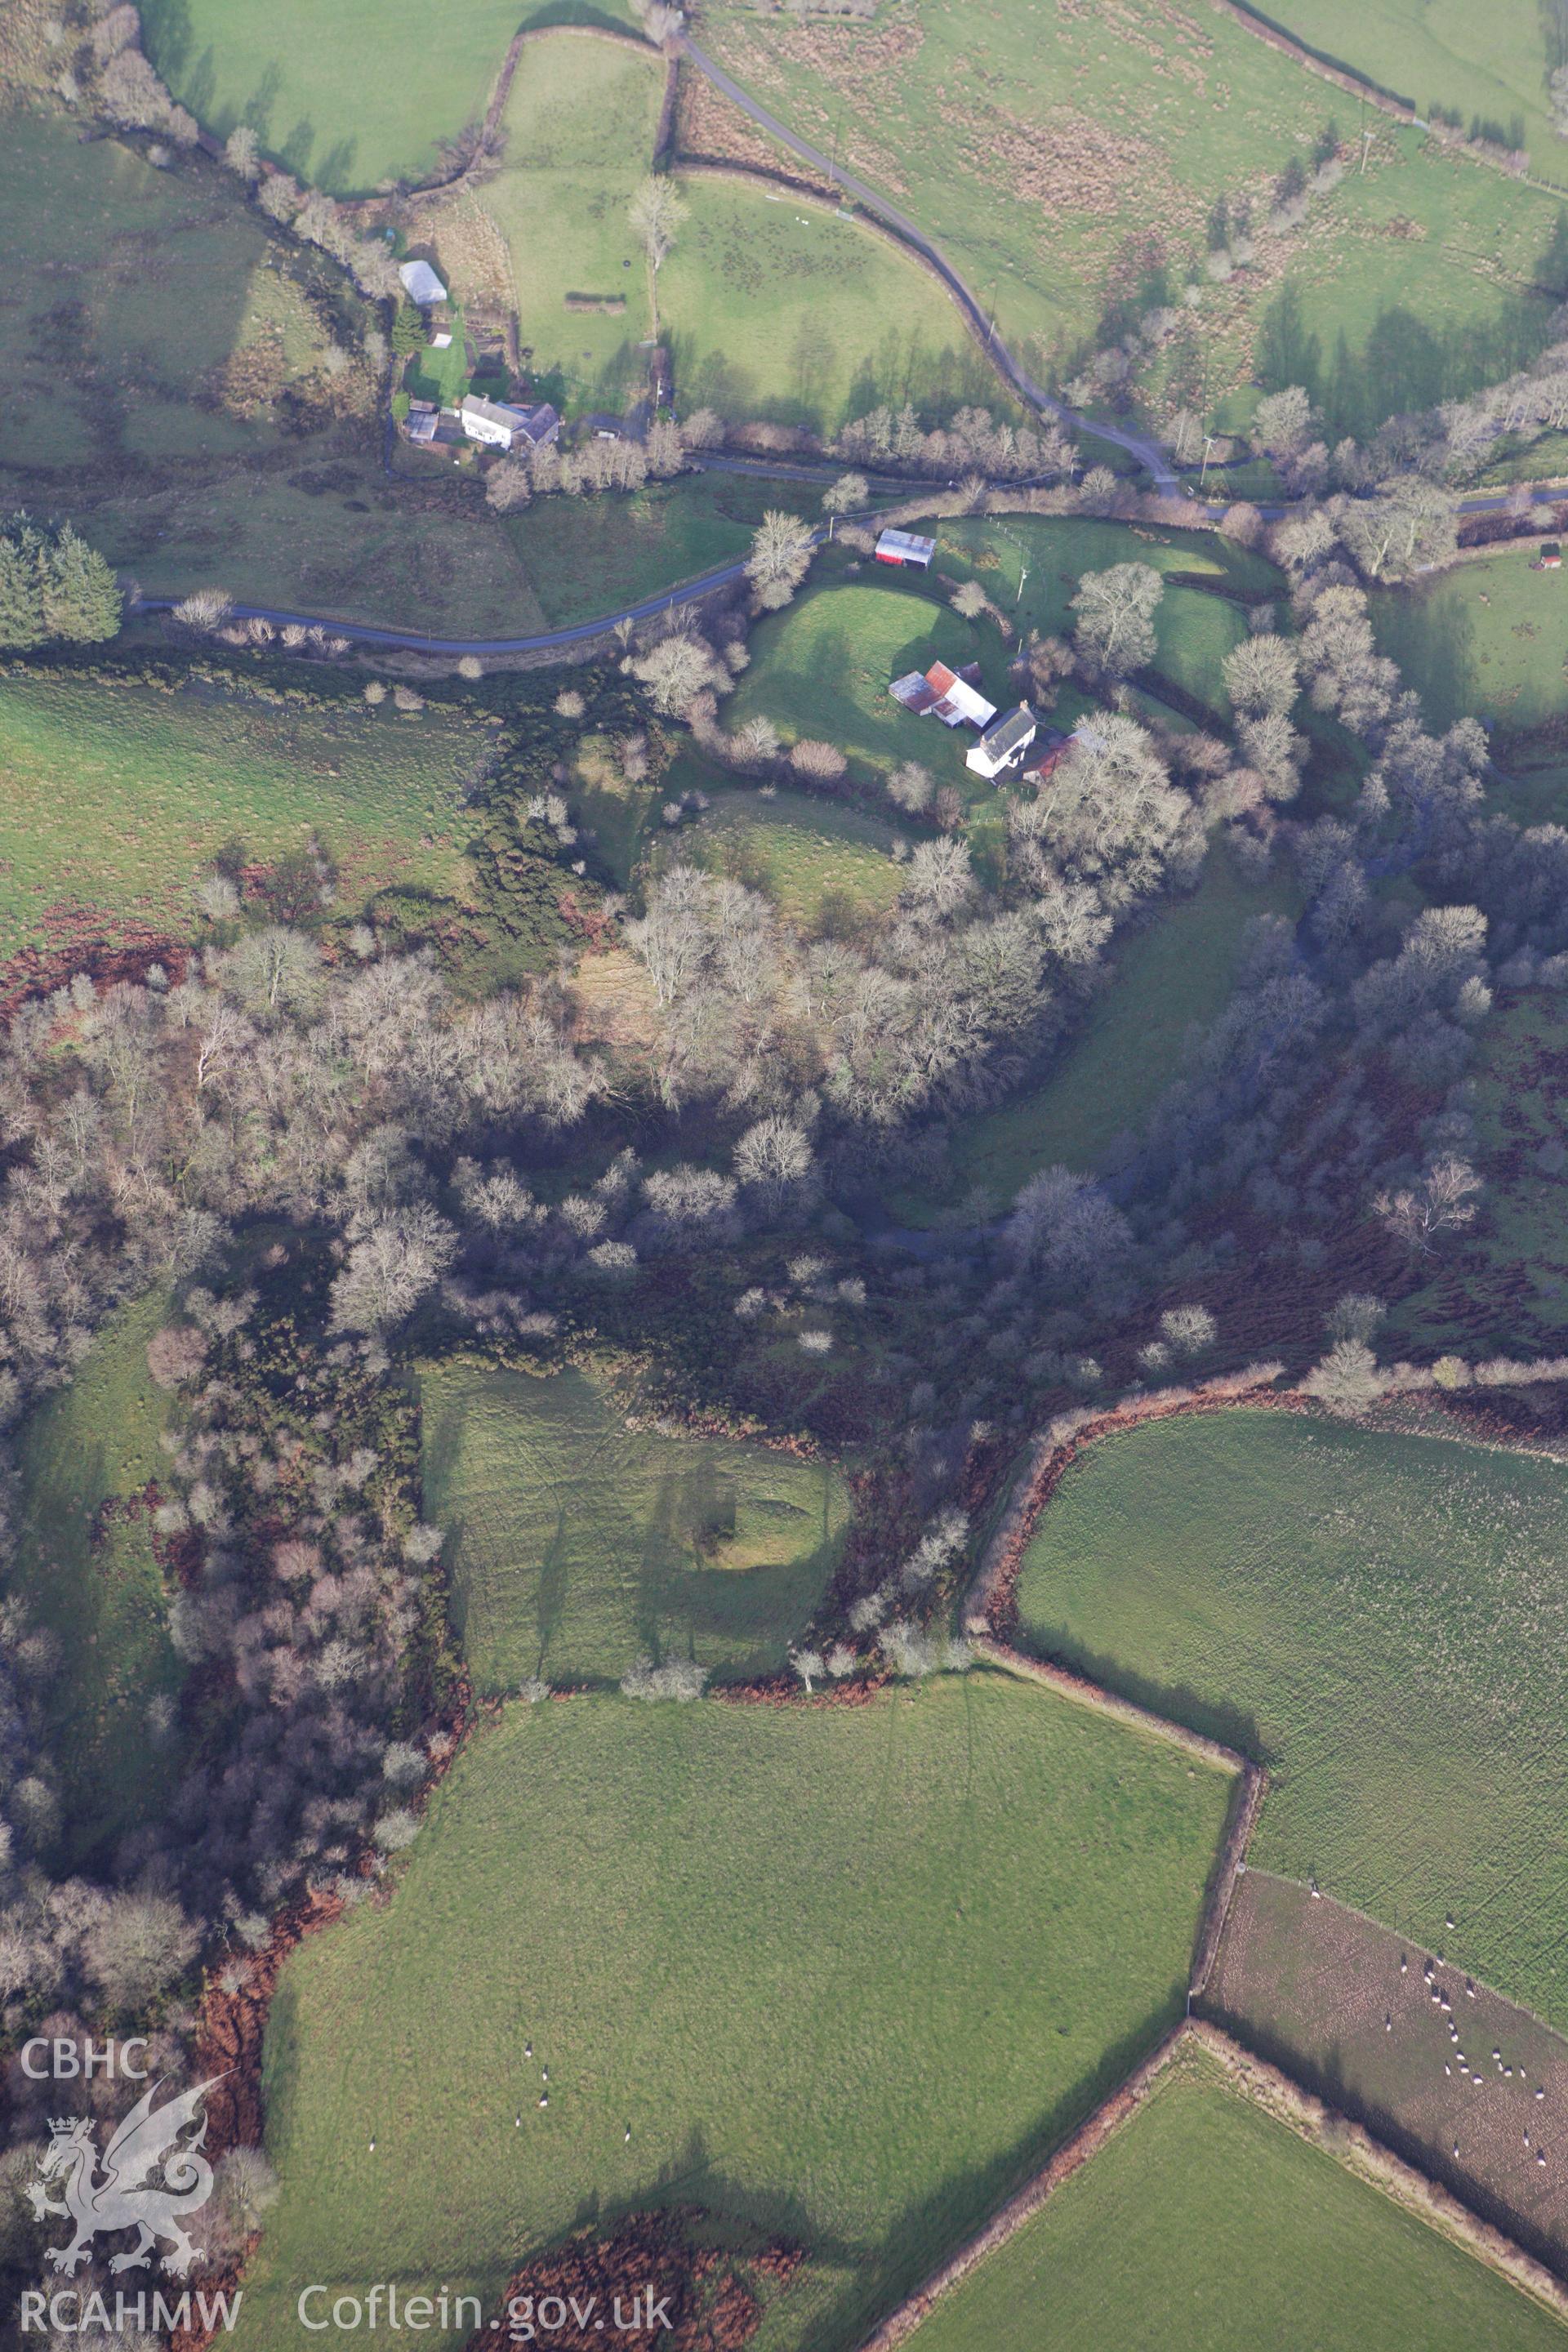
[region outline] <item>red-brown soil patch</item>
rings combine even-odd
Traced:
[[[62,905],[50,908],[45,918],[46,945],[22,950],[0,964],[0,1017],[7,1018],[25,1002],[43,996],[69,981],[78,971],[89,971],[100,987],[121,981],[142,982],[150,964],[160,961],[174,982],[184,977],[188,952],[152,926],[115,917],[100,908]]]
[[[689,2208],[631,2214],[608,2231],[585,2230],[521,2266],[506,2286],[500,2319],[520,2305],[519,2316],[535,2319],[552,2297],[561,2306],[562,2325],[550,2326],[548,2340],[557,2352],[601,2352],[608,2329],[618,2342],[657,2342],[669,2352],[742,2352],[763,2317],[764,2295],[785,2288],[801,2259],[798,2248],[775,2241],[751,2253],[705,2245],[702,2214]],[[486,2322],[470,2340],[469,2352],[494,2346],[497,2332]],[[640,2305],[642,2322],[626,2326],[635,2308]]]

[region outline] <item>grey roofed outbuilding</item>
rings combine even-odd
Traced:
[[[447,290],[427,261],[416,258],[401,265],[398,275],[405,290],[415,304],[424,307],[445,301]]]
[[[516,411],[519,418],[519,428],[534,446],[540,446],[557,436],[560,427],[559,414],[552,404],[545,402]]]

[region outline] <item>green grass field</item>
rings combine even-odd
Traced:
[[[1278,873],[1253,882],[1224,849],[1210,853],[1195,892],[1164,902],[1115,955],[1115,976],[1093,1003],[1088,1021],[1045,1083],[994,1110],[963,1123],[953,1133],[951,1156],[964,1195],[983,1187],[992,1209],[1003,1208],[1038,1169],[1058,1163],[1086,1172],[1099,1164],[1120,1136],[1135,1132],[1179,1070],[1189,1031],[1215,1019],[1227,997],[1246,923],[1256,914],[1292,911],[1291,892]],[[903,1222],[922,1224],[937,1219],[940,1205],[925,1196],[900,1193],[893,1204]]]
[[[754,2340],[755,2352],[839,2352],[1005,2195],[1181,2009],[1192,1940],[1232,1783],[1176,1752],[1007,1677],[978,1674],[876,1696],[863,1706],[644,1706],[613,1697],[513,1707],[480,1731],[440,1787],[391,1906],[367,1906],[294,1955],[273,2008],[268,2053],[268,2147],[284,2186],[247,2284],[236,2351],[282,2340],[301,2283],[437,2278],[494,2297],[518,2260],[582,2220],[674,2202],[801,2242],[807,2260]]]
[[[1414,103],[1423,116],[1433,102],[1460,111],[1467,130],[1478,116],[1487,133],[1514,144],[1513,125],[1522,116],[1532,168],[1546,178],[1563,179],[1563,149],[1552,131],[1544,100],[1547,74],[1563,57],[1561,35],[1549,38],[1552,16],[1531,0],[1495,0],[1482,17],[1460,0],[1275,0],[1270,17],[1321,55]]]
[[[892,905],[904,876],[889,853],[900,834],[895,824],[853,807],[816,795],[780,788],[765,799],[757,790],[720,786],[691,761],[691,780],[710,793],[710,809],[669,838],[666,855],[699,860],[763,891],[797,929],[813,930],[843,923],[852,927]],[[689,762],[678,759],[666,779],[671,791],[686,786]]]
[[[258,369],[269,394],[308,389],[317,377],[328,340],[293,277],[279,268],[262,223],[209,168],[162,173],[118,140],[82,142],[63,117],[16,106],[2,112],[7,167],[0,182],[0,232],[8,249],[27,258],[0,311],[0,361],[6,386],[7,418],[0,486],[37,471],[68,485],[69,475],[146,458],[216,461],[276,439],[264,421],[247,423],[216,399],[228,375]]]
[[[1430,720],[1442,727],[1468,713],[1489,716],[1508,730],[1537,726],[1568,709],[1564,667],[1568,654],[1568,573],[1531,570],[1535,548],[1528,542],[1482,561],[1468,562],[1422,588],[1387,590],[1373,596],[1372,615],[1380,648],[1399,665],[1406,681],[1421,694]],[[1512,812],[1535,820],[1535,811],[1526,803]]]
[[[763,513],[771,507],[816,515],[817,502],[807,486],[715,472],[689,474],[670,482],[650,482],[634,495],[542,499],[505,520],[504,529],[545,625],[561,627],[635,604],[661,589],[745,555]]]
[[[1216,286],[1205,276],[1205,223],[1216,196],[1245,197],[1262,228],[1273,183],[1293,153],[1305,158],[1331,119],[1349,145],[1361,129],[1355,103],[1228,17],[1140,11],[1128,38],[1110,38],[1100,13],[1026,7],[1020,0],[939,0],[863,26],[785,22],[735,0],[718,0],[704,17],[703,40],[751,93],[825,152],[833,152],[921,225],[1039,365],[1070,371],[1103,326],[1197,289],[1190,336],[1177,336],[1163,373],[1219,413],[1250,411],[1252,377],[1303,382],[1329,400],[1335,431],[1365,430],[1393,405],[1415,408],[1496,379],[1500,351],[1519,354],[1544,341],[1562,274],[1542,271],[1558,224],[1556,200],[1438,153],[1422,136],[1373,115],[1372,158],[1312,208],[1305,228],[1286,240],[1264,233],[1252,268]],[[873,81],[883,96],[873,110],[859,101]]]
[[[1252,1851],[1258,1865],[1306,1880],[1467,1968],[1559,2026],[1568,2021],[1568,1860],[1560,1833],[1568,1772],[1557,1730],[1567,1681],[1559,1561],[1568,1533],[1568,1471],[1552,1461],[1253,1411],[1149,1425],[1096,1445],[1068,1472],[1027,1552],[1017,1597],[1025,1640],[1135,1691],[1158,1708],[1239,1738],[1270,1761],[1274,1778]]]
[[[151,1701],[177,1696],[183,1673],[169,1637],[163,1575],[153,1555],[150,1520],[142,1512],[122,1517],[115,1507],[139,1494],[166,1466],[157,1439],[167,1420],[167,1401],[148,1375],[144,1347],[163,1318],[165,1300],[158,1294],[121,1309],[107,1322],[71,1382],[38,1406],[23,1424],[18,1447],[17,1549],[11,1587],[25,1601],[31,1622],[50,1630],[58,1643],[59,1664],[47,1706],[51,1747],[61,1773],[62,1812],[59,1858],[67,1871],[103,1863],[114,1840],[157,1811],[170,1791],[173,1751],[148,1717]]]
[[[826,433],[883,404],[899,409],[906,400],[931,417],[974,400],[1006,411],[1009,396],[970,341],[955,307],[936,283],[883,236],[827,205],[693,173],[681,183],[692,215],[659,278],[660,312],[682,407],[710,404],[728,418],[767,418]]]
[[[629,27],[633,20],[623,0],[484,1],[438,23],[413,0],[339,0],[326,15],[310,0],[148,0],[142,13],[147,51],[174,92],[207,128],[224,137],[241,120],[257,129],[265,153],[302,178],[336,194],[366,194],[386,182],[424,179],[439,162],[438,142],[454,138],[481,116],[513,32],[533,20],[596,22]]]
[[[503,116],[504,156],[500,170],[483,186],[480,200],[509,249],[521,343],[532,351],[535,369],[563,376],[575,396],[589,404],[620,408],[625,394],[646,379],[647,353],[639,346],[651,331],[646,265],[627,221],[627,205],[652,156],[664,83],[663,64],[655,52],[564,34],[525,44]],[[621,311],[568,312],[567,296],[622,301]],[[461,287],[462,256],[452,257]]]
[[[171,695],[151,688],[16,677],[0,680],[0,764],[7,782],[0,815],[0,959],[50,943],[61,925],[96,919],[106,935],[130,921],[187,937],[192,928],[191,886],[222,844],[237,835],[257,865],[303,845],[314,831],[340,862],[340,901],[350,908],[393,881],[460,894],[466,871],[458,791],[478,758],[482,739],[467,724],[430,707],[416,720],[345,706],[338,711],[272,707],[195,689]]]
[[[1210,581],[1254,602],[1273,601],[1283,591],[1281,576],[1264,556],[1237,548],[1212,532],[1180,530],[1084,518],[1008,517],[959,518],[940,523],[937,568],[956,579],[977,578],[992,600],[1024,634],[1070,635],[1075,617],[1069,603],[1083,572],[1138,562],[1167,574]],[[1180,577],[1170,578],[1155,617],[1159,668],[1222,711],[1227,708],[1217,667],[1245,627],[1245,606],[1205,589],[1185,586]]]
[[[1557,2352],[1566,2333],[1544,2307],[1252,2102],[1207,2054],[1183,2053],[1160,2079],[1147,2102],[1039,2213],[944,2300],[910,2340],[918,2352]]]
[[[687,1657],[737,1677],[778,1668],[788,1643],[808,1622],[836,1562],[847,1515],[848,1495],[838,1469],[742,1442],[675,1439],[628,1430],[598,1385],[576,1370],[544,1379],[453,1363],[421,1375],[426,1510],[452,1533],[449,1556],[458,1635],[479,1688],[501,1692],[537,1674],[557,1683],[617,1679],[640,1654]]]
[[[710,404],[730,420],[761,417],[826,430],[885,400],[943,412],[968,398],[1000,398],[995,381],[944,293],[887,239],[822,204],[695,172],[679,183],[689,213],[658,280],[658,321],[682,411]],[[654,320],[645,259],[627,222],[627,203],[653,158],[665,74],[656,53],[563,34],[525,46],[504,111],[505,158],[479,197],[510,257],[511,298],[533,369],[561,383],[573,403],[617,407],[645,383]],[[477,243],[458,213],[437,212],[433,233],[459,292],[470,277],[495,277],[488,243]],[[599,309],[569,308],[573,298],[590,298]]]
[[[994,628],[973,624],[913,588],[858,580],[809,591],[785,611],[762,621],[750,636],[751,665],[724,707],[725,723],[732,731],[758,714],[772,719],[786,743],[802,739],[826,739],[848,755],[858,778],[875,782],[904,760],[915,760],[972,797],[977,781],[964,770],[963,754],[973,738],[967,730],[951,730],[903,710],[887,693],[893,678],[940,659],[957,667],[977,659],[998,677],[993,698],[1000,698],[1005,663]]]

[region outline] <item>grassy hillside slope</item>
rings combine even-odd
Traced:
[[[262,866],[317,836],[340,863],[339,898],[352,907],[390,882],[416,883],[446,894],[463,884],[459,786],[476,764],[483,739],[467,723],[428,708],[415,720],[347,705],[336,710],[271,707],[196,688],[174,694],[133,685],[20,677],[0,679],[0,762],[7,785],[0,808],[0,961],[90,922],[111,939],[118,922],[134,921],[185,938],[194,927],[191,887],[222,845],[238,840],[247,861]]]
[[[1028,1549],[1017,1594],[1024,1639],[1146,1696],[1151,1705],[1240,1740],[1270,1764],[1273,1779],[1252,1852],[1258,1865],[1307,1880],[1476,1973],[1559,2026],[1568,2023],[1568,1861],[1560,1832],[1568,1774],[1558,1730],[1568,1686],[1561,1557],[1568,1534],[1568,1471],[1553,1461],[1254,1411],[1150,1425],[1093,1446],[1068,1473]]]
[[[1482,2343],[1499,2352],[1555,2352],[1568,2338],[1557,2320],[1500,2276],[1247,2100],[1208,2057],[1178,2060],[1142,2107],[1032,2222],[976,2270],[911,2338],[915,2352],[1197,2352],[1265,2346],[1282,2352],[1469,2352]]]
[[[807,2261],[755,2340],[756,2352],[841,2352],[1086,2111],[1180,2004],[1202,1891],[1232,1784],[1180,1755],[1005,1677],[974,1675],[846,1706],[652,1706],[605,1697],[514,1708],[480,1733],[440,1788],[391,1907],[368,1906],[295,1955],[281,1986],[268,2043],[269,2148],[284,2186],[249,2280],[236,2352],[279,2340],[300,2281],[434,2277],[493,2296],[515,2263],[580,2220],[674,2202],[803,2243]]]

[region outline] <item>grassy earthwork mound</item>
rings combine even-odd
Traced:
[[[836,1562],[847,1517],[848,1493],[839,1469],[746,1442],[678,1438],[628,1429],[597,1381],[574,1370],[544,1379],[457,1364],[430,1369],[420,1378],[427,1507],[454,1534],[450,1558],[458,1634],[480,1690],[503,1691],[535,1675],[558,1682],[617,1680],[640,1655],[690,1657],[721,1674],[753,1675],[780,1667],[788,1643],[808,1622]]]

